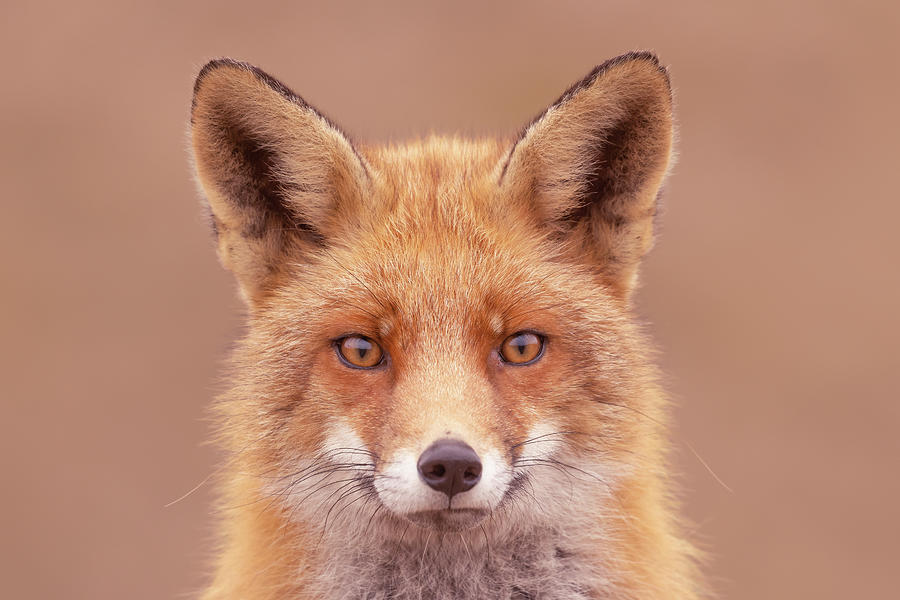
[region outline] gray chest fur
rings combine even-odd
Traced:
[[[444,540],[434,539],[424,548],[391,546],[349,549],[333,562],[327,573],[321,574],[319,581],[326,598],[337,600],[575,600],[589,598],[586,582],[596,583],[596,573],[576,555],[564,550],[562,546],[546,539],[522,538],[508,541],[501,547],[474,546],[459,534],[445,534]]]

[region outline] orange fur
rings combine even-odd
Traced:
[[[217,402],[222,446],[231,454],[222,482],[223,543],[207,598],[699,598],[701,591],[694,551],[681,535],[666,464],[667,403],[658,383],[648,344],[633,320],[629,303],[640,257],[650,248],[656,199],[671,160],[672,120],[668,76],[651,54],[635,53],[605,62],[533,122],[514,143],[436,138],[389,148],[356,148],[334,125],[278,82],[253,67],[225,59],[205,66],[195,85],[192,128],[197,174],[210,206],[223,264],[235,273],[249,308],[249,327],[233,358],[232,387]],[[403,490],[418,485],[414,473],[406,483],[399,464],[444,435],[465,441],[498,470],[457,502],[477,502],[463,520],[443,520],[452,510],[428,511],[425,523],[404,512]],[[377,369],[355,370],[338,360],[333,341],[354,333],[377,341],[388,357]],[[509,366],[497,354],[501,341],[517,331],[538,331],[546,341],[542,358],[527,366]]]

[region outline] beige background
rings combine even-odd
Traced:
[[[188,167],[186,126],[193,76],[206,59],[224,54],[254,62],[282,79],[364,141],[398,140],[429,132],[508,135],[595,64],[631,48],[653,48],[671,68],[680,119],[680,162],[670,182],[661,242],[646,265],[639,306],[657,336],[678,407],[677,466],[684,474],[686,509],[715,558],[708,570],[725,598],[895,598],[900,550],[900,405],[898,401],[900,276],[897,269],[900,16],[897,3],[769,2],[681,3],[609,2],[421,3],[91,2],[5,2],[0,23],[3,75],[0,90],[0,373],[2,380],[0,583],[3,598],[178,599],[202,584],[210,544],[209,491],[205,486],[168,509],[163,506],[203,481],[216,463],[204,417],[221,359],[240,330],[240,309],[230,277],[217,265]],[[735,492],[729,493],[705,470],[691,446]]]

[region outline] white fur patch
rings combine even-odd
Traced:
[[[533,426],[526,437],[527,442],[522,446],[521,459],[538,458],[550,458],[559,448],[566,434],[558,434],[559,429],[553,424],[549,422],[540,422]]]
[[[424,483],[419,476],[417,464],[418,460],[418,455],[408,450],[402,450],[395,453],[393,458],[390,462],[385,464],[381,471],[375,478],[375,487],[383,504],[394,513],[403,514],[424,511],[440,510],[447,508],[447,496],[431,488]]]
[[[348,462],[355,463],[368,462],[368,451],[363,441],[348,423],[342,420],[335,420],[330,423],[326,431],[325,439],[322,448],[322,454],[338,462]]]

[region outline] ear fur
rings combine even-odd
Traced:
[[[670,164],[673,138],[672,102],[668,75],[654,54],[643,52],[634,52],[610,60],[597,67],[567,91],[527,127],[513,146],[501,168],[500,184],[508,195],[531,200],[539,221],[566,242],[579,259],[590,263],[614,290],[627,297],[635,284],[639,259],[651,248],[653,221],[657,206],[657,197]]]
[[[208,202],[223,264],[235,273],[246,300],[253,301],[275,286],[288,258],[300,259],[305,251],[326,243],[341,211],[352,211],[362,199],[369,180],[366,165],[345,134],[287,87],[254,66],[228,59],[217,59],[205,65],[195,81],[191,115],[191,134],[197,176]]]

